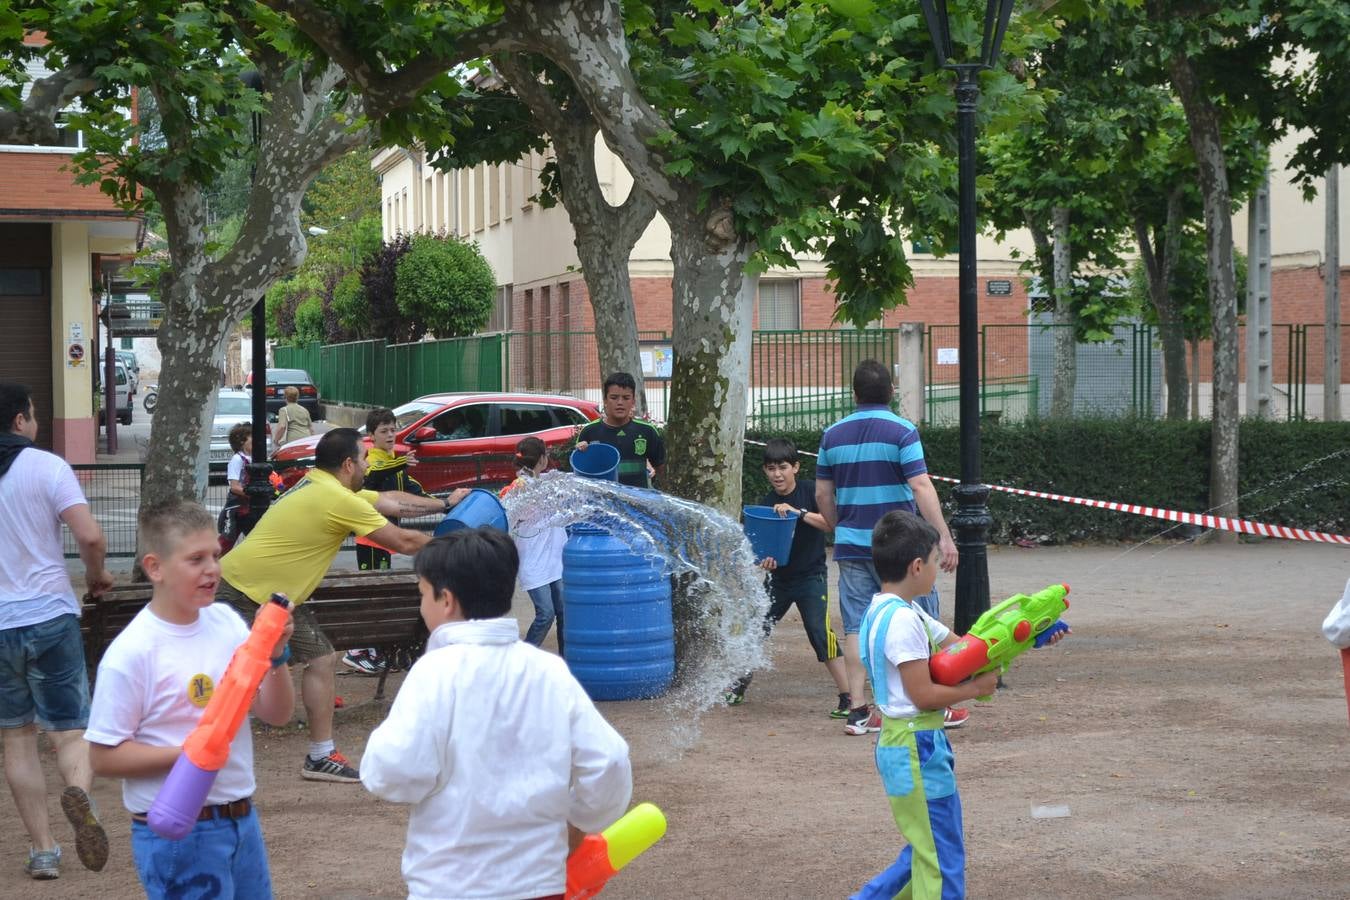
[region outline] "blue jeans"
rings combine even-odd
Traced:
[[[90,694],[78,617],[73,614],[64,614],[40,623],[0,630],[0,729],[19,728],[36,720],[48,731],[66,731],[84,729],[87,725],[90,707]]]
[[[144,823],[132,820],[132,852],[141,882],[150,900],[221,900],[271,898],[272,889],[265,845],[256,811],[250,811],[248,815],[239,819],[216,818],[199,822],[183,840],[173,841],[158,836]]]
[[[557,639],[559,654],[563,653],[563,626],[564,610],[561,579],[527,590],[535,609],[535,616],[523,640],[538,647],[547,635],[556,617],[557,623]]]
[[[858,634],[862,618],[874,595],[882,589],[874,566],[870,559],[838,559],[840,604],[845,634]],[[939,596],[936,585],[928,594],[914,598],[903,598],[914,603],[936,620],[939,614]]]

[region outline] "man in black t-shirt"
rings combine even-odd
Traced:
[[[765,506],[772,506],[779,515],[799,514],[788,559],[782,566],[770,556],[759,563],[768,573],[771,605],[764,622],[766,632],[779,622],[793,604],[797,605],[806,633],[819,661],[825,664],[839,692],[839,703],[830,713],[831,718],[846,718],[851,705],[840,645],[829,623],[827,569],[825,551],[825,532],[830,529],[816,508],[814,480],[797,480],[799,466],[797,450],[790,440],[774,437],[765,446],[763,467],[772,489],[760,503]],[[727,692],[726,699],[731,706],[741,703],[752,676],[747,674]]]
[[[583,451],[593,442],[608,444],[619,450],[618,481],[623,484],[643,488],[650,488],[649,466],[659,474],[664,466],[666,458],[664,440],[656,427],[649,422],[633,418],[636,402],[636,384],[633,376],[625,372],[615,372],[606,379],[603,389],[603,417],[585,425],[578,435],[577,449]]]

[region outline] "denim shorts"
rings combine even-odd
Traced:
[[[840,604],[845,634],[858,634],[861,620],[876,593],[880,592],[881,586],[874,566],[870,559],[838,559]],[[936,620],[939,612],[939,596],[936,585],[930,592],[922,597],[908,598]]]
[[[77,615],[63,614],[47,621],[0,631],[0,728],[18,728],[36,721],[47,731],[83,730],[87,725],[90,709],[90,697],[83,642]]]
[[[149,898],[253,898],[271,898],[272,890],[267,855],[256,810],[236,819],[216,818],[198,822],[185,838],[175,841],[158,836],[144,823],[132,820],[132,852],[140,880]]]

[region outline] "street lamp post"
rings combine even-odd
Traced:
[[[954,626],[958,634],[965,633],[991,604],[986,543],[991,520],[987,503],[989,491],[982,481],[980,455],[980,391],[976,227],[975,115],[980,92],[978,74],[994,65],[1012,12],[1013,0],[987,0],[979,60],[957,59],[953,51],[946,0],[919,0],[940,67],[956,72],[957,129],[959,169],[959,339],[960,483],[956,490],[959,511],[952,519],[959,555],[956,583]]]
[[[253,524],[257,523],[268,508],[274,492],[270,479],[272,469],[268,460],[268,426],[266,408],[266,320],[265,298],[259,297],[254,306],[251,316],[251,347],[252,363],[251,408],[253,458],[248,470],[248,480],[244,489],[249,501],[249,516]],[[255,157],[251,172],[251,185],[256,176],[256,156],[260,142],[261,115],[255,111],[251,116],[251,142]],[[262,91],[261,76],[255,70],[243,74],[243,81],[248,87]]]

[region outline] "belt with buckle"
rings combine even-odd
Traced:
[[[247,816],[252,810],[251,798],[244,798],[228,803],[203,807],[198,817],[197,821],[207,821],[218,818],[225,819],[239,819]],[[147,814],[132,814],[131,818],[136,822],[147,823]]]

